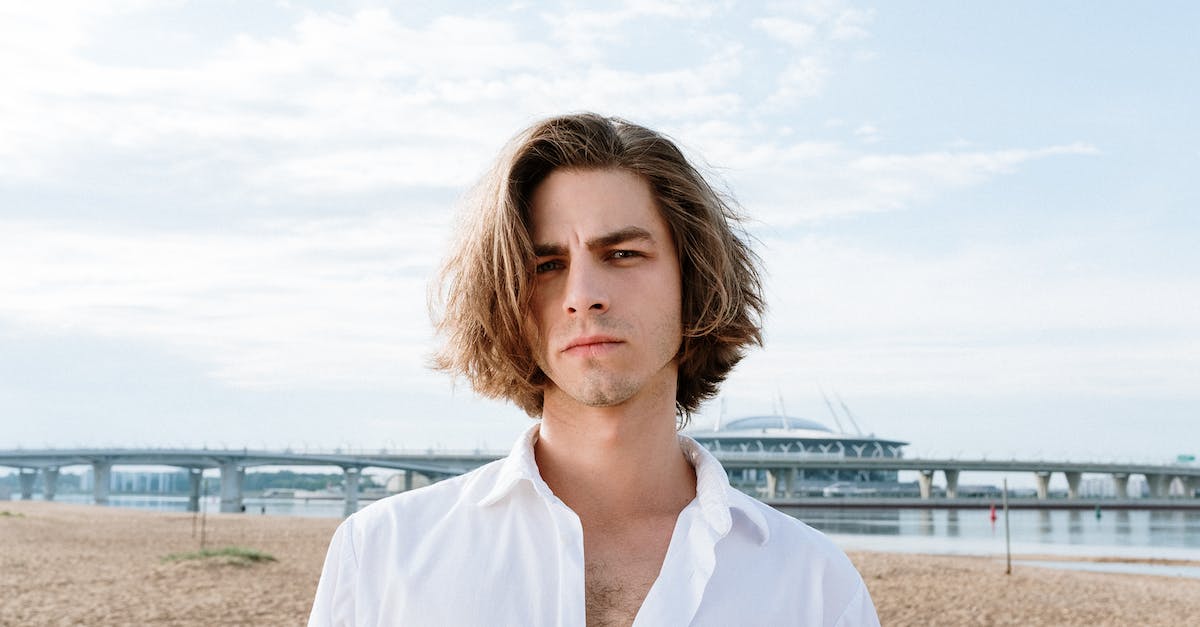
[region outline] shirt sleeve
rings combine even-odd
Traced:
[[[860,579],[855,593],[841,615],[835,623],[835,627],[879,627],[880,623],[875,608],[865,585]]]
[[[308,623],[309,627],[339,627],[353,625],[355,621],[355,606],[358,563],[353,540],[352,519],[346,519],[337,529],[330,543]]]

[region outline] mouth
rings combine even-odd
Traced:
[[[568,343],[561,352],[571,354],[581,354],[594,355],[614,348],[623,342],[620,339],[609,336],[601,336],[597,335],[577,338]]]

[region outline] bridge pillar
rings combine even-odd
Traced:
[[[343,469],[345,474],[344,483],[345,488],[344,507],[344,516],[349,516],[358,511],[358,486],[361,473],[361,468],[353,467],[347,467]]]
[[[1068,499],[1077,499],[1079,496],[1079,487],[1082,473],[1078,472],[1065,472],[1068,485]]]
[[[1179,477],[1184,497],[1187,498],[1194,498],[1197,484],[1197,477]]]
[[[55,467],[50,467],[42,469],[43,479],[43,493],[45,501],[53,501],[56,494],[57,481],[59,474],[59,468]]]
[[[404,481],[404,492],[411,491],[413,488],[413,470],[405,470]]]
[[[203,469],[197,468],[188,468],[189,490],[189,494],[188,507],[187,511],[192,512],[196,512],[200,511],[200,496],[203,477]]]
[[[1164,474],[1145,474],[1151,498],[1166,498],[1168,495],[1170,477]]]
[[[20,468],[19,473],[19,480],[21,496],[21,500],[32,500],[34,483],[37,475],[37,469]]]
[[[957,498],[957,492],[959,473],[961,471],[948,469],[943,471],[946,481],[946,498]]]
[[[927,500],[932,497],[932,479],[934,471],[920,470],[917,476],[921,498]]]
[[[1049,481],[1052,473],[1044,471],[1035,472],[1036,486],[1036,492],[1038,500],[1044,500],[1048,499]]]
[[[220,513],[239,513],[243,511],[242,492],[242,483],[244,476],[244,469],[239,467],[235,462],[227,462],[220,466],[221,499],[220,504]]]
[[[103,505],[107,504],[110,490],[111,474],[111,463],[104,461],[93,462],[93,488],[94,504]]]
[[[1117,499],[1128,499],[1128,485],[1129,475],[1125,473],[1115,473],[1112,475]]]
[[[785,491],[785,497],[791,498],[795,496],[799,485],[799,468],[793,467],[788,470]]]
[[[772,469],[766,469],[766,498],[775,498],[776,494],[778,479],[778,474],[776,470]]]

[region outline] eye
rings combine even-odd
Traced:
[[[552,260],[535,264],[535,274],[541,274],[552,270],[561,269],[563,266],[562,262],[558,260]]]
[[[632,250],[616,250],[610,253],[610,258],[619,260],[624,259],[629,259],[641,256],[640,252]]]

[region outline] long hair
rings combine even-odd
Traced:
[[[583,113],[545,119],[516,136],[468,197],[460,237],[431,293],[431,313],[444,345],[432,358],[433,367],[467,379],[482,396],[509,399],[534,418],[542,413],[545,376],[536,363],[529,341],[526,316],[531,301],[534,255],[529,226],[530,204],[535,189],[555,170],[623,169],[647,181],[674,240],[682,277],[682,341],[678,356],[677,412],[683,425],[704,401],[716,395],[719,386],[750,345],[762,345],[761,322],[764,306],[758,256],[752,251],[735,205],[712,188],[672,141],[653,130],[616,118]]]

